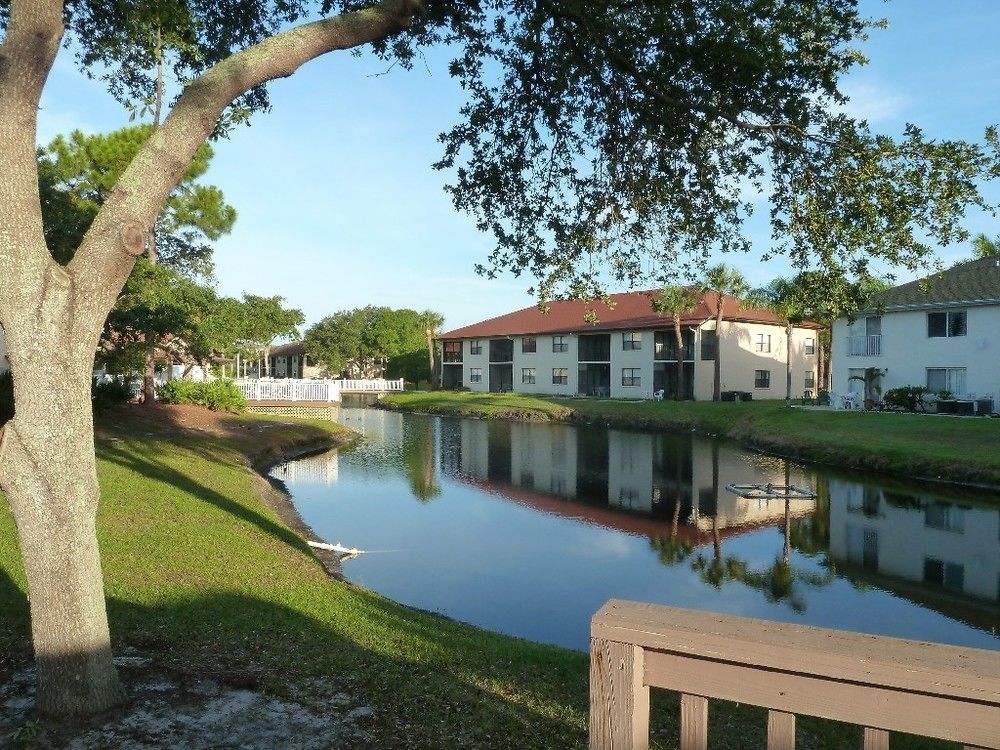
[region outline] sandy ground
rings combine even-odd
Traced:
[[[41,750],[143,750],[167,748],[198,750],[269,750],[276,747],[292,750],[363,749],[375,746],[368,728],[376,718],[374,708],[356,703],[351,696],[338,690],[332,680],[312,679],[288,686],[287,694],[279,696],[209,678],[174,678],[151,669],[150,661],[132,649],[115,660],[131,697],[127,706],[83,722],[41,723],[34,720],[35,672],[30,666],[14,674],[12,680],[0,686],[0,748],[37,748]]]

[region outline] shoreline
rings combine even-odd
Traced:
[[[306,542],[325,542],[302,517],[295,504],[294,498],[284,481],[271,476],[269,472],[282,463],[349,447],[361,439],[360,435],[351,431],[343,435],[331,434],[328,439],[312,440],[300,445],[293,445],[284,450],[277,446],[276,452],[270,452],[260,457],[250,459],[257,491],[264,505],[273,511],[285,525]],[[330,577],[348,585],[353,585],[343,574],[340,558],[336,553],[309,545],[310,552],[321,564]]]
[[[747,410],[713,402],[654,402],[643,402],[534,397],[509,394],[474,394],[436,391],[393,394],[375,403],[374,407],[391,411],[515,422],[546,422],[626,428],[644,432],[688,432],[707,437],[732,440],[747,449],[775,457],[850,471],[858,471],[880,476],[922,482],[942,487],[996,495],[983,500],[1000,503],[1000,460],[997,467],[932,462],[920,457],[900,455],[894,445],[885,450],[872,449],[868,452],[845,449],[836,443],[787,432],[769,431],[768,417],[775,415],[814,422],[828,415],[841,416],[840,412],[810,412],[787,407],[784,402],[757,402]],[[904,419],[921,415],[844,412],[849,419]],[[994,420],[983,419],[983,423],[994,424],[996,445],[1000,445],[1000,425]],[[650,415],[635,412],[652,405],[658,413]],[[712,414],[712,407],[723,406]]]

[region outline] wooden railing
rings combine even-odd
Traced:
[[[1000,653],[699,612],[611,599],[592,619],[590,690],[590,750],[647,750],[649,743],[650,686],[680,692],[680,750],[706,750],[708,741],[708,698],[751,704],[769,709],[767,727],[767,750],[795,750],[795,714],[812,716],[860,725],[864,750],[888,750],[890,730],[964,743],[965,749],[1000,748]]]

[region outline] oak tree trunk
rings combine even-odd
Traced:
[[[14,515],[27,582],[33,641],[38,671],[38,706],[40,713],[59,716],[92,714],[122,702],[124,694],[111,658],[109,631],[95,524],[99,493],[96,469],[90,388],[93,354],[89,341],[74,347],[64,336],[70,326],[63,316],[50,315],[53,306],[43,305],[37,324],[7,325],[16,408],[15,418],[5,426],[0,444],[0,483]],[[45,301],[60,297],[56,290]]]
[[[152,406],[155,402],[155,350],[151,348],[146,351],[144,363],[143,380],[143,400],[144,404]]]

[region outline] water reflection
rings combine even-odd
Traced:
[[[585,647],[588,618],[610,595],[748,615],[993,648],[1000,617],[1000,509],[906,484],[860,482],[740,449],[730,444],[684,434],[649,434],[616,429],[420,417],[376,410],[343,408],[341,421],[367,438],[358,449],[302,459],[277,469],[275,475],[287,481],[306,520],[321,534],[372,549],[380,545],[407,550],[396,558],[367,556],[344,567],[349,576],[392,597],[502,631],[577,647]],[[745,499],[725,490],[729,484],[794,484],[813,489],[813,498]]]

